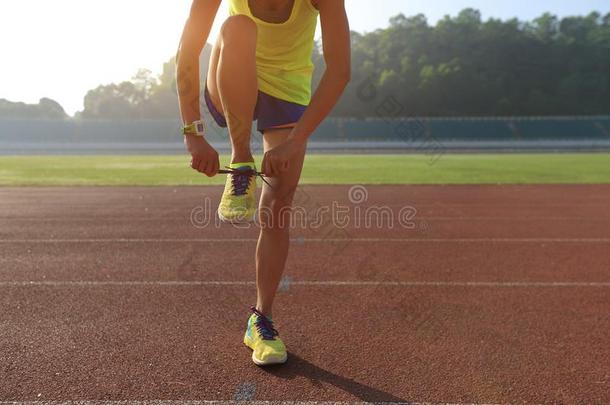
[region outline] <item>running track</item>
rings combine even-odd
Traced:
[[[353,224],[340,232],[324,227],[295,230],[286,276],[277,299],[276,323],[290,351],[288,365],[263,370],[250,363],[250,352],[240,344],[249,304],[255,299],[253,258],[257,230],[191,223],[191,212],[200,213],[207,196],[215,207],[220,188],[0,188],[0,401],[30,401],[34,405],[47,401],[155,401],[149,404],[176,404],[178,400],[251,401],[302,401],[450,403],[564,403],[609,404],[610,398],[610,186],[367,186],[367,199],[356,204],[348,199],[350,187],[308,187],[301,188],[296,200],[309,212],[336,202],[352,209],[385,204],[394,214],[407,205],[416,209],[411,230],[397,225],[356,229]]]

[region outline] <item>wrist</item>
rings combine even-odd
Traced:
[[[202,120],[203,119],[201,115],[199,114],[184,114],[182,117],[182,121],[183,125],[186,125],[193,122]]]
[[[191,134],[185,134],[184,137],[186,143],[191,143],[200,142],[206,139],[202,136]]]

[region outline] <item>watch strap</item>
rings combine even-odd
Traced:
[[[198,120],[200,121],[195,121],[189,124],[184,125],[183,130],[183,134],[185,135],[189,135],[204,136],[205,132],[205,124],[203,120]]]

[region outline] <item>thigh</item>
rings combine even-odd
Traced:
[[[215,108],[219,112],[224,116],[226,116],[223,110],[219,92],[217,82],[217,73],[218,65],[220,57],[220,48],[221,42],[220,35],[214,46],[211,54],[206,83],[210,98]]]
[[[283,204],[291,204],[292,200],[300,179],[306,150],[306,146],[304,146],[290,163],[288,170],[273,178],[268,178],[271,188],[265,184],[263,187],[263,192],[261,196],[261,203],[265,203],[268,198],[282,201]],[[293,128],[286,128],[284,129],[278,129],[266,130],[264,133],[264,151],[266,152],[280,145],[287,139]]]

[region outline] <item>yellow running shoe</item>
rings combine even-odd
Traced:
[[[279,337],[278,333],[273,327],[273,322],[255,308],[251,307],[252,314],[248,320],[247,328],[244,337],[244,344],[248,347],[253,350],[252,359],[255,364],[261,366],[277,364],[284,364],[287,360],[287,353],[285,345]]]
[[[218,210],[218,215],[221,221],[232,223],[245,223],[254,221],[256,212],[256,171],[254,162],[249,163],[230,164],[231,174],[227,174],[227,179],[224,190]]]

